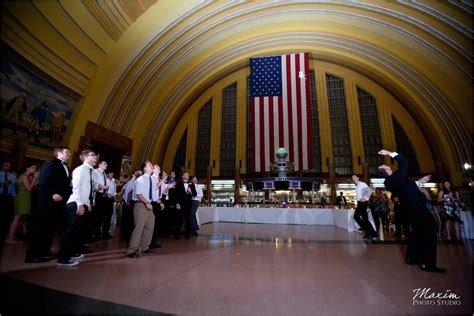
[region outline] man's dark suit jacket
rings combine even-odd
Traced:
[[[173,193],[174,193],[174,200],[176,204],[180,204],[181,208],[187,209],[189,208],[190,210],[192,203],[192,198],[196,196],[197,194],[195,187],[192,183],[189,183],[189,188],[190,188],[192,192],[191,194],[187,193],[186,192],[185,187],[183,182],[178,182],[180,183],[177,183]]]
[[[44,162],[39,178],[39,189],[38,200],[39,206],[38,210],[41,212],[47,212],[46,208],[54,203],[55,203],[51,196],[58,193],[63,198],[62,203],[66,203],[72,192],[71,183],[71,172],[67,175],[61,160],[55,159]]]
[[[421,211],[427,209],[427,204],[428,202],[425,195],[420,191],[415,181],[411,180],[407,177],[407,173],[408,163],[403,156],[399,154],[393,158],[398,162],[398,170],[393,173],[392,175],[387,177],[384,182],[385,188],[394,194],[394,195],[399,197],[400,205],[409,212],[408,216],[414,219],[414,216]]]

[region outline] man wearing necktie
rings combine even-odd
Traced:
[[[153,187],[152,178],[153,166],[150,161],[145,161],[142,166],[144,174],[136,180],[135,194],[138,201],[134,205],[134,210],[133,208],[135,225],[126,254],[127,257],[134,258],[139,258],[142,252],[146,253],[153,252],[149,247],[152,237],[154,228],[155,220],[152,203],[153,199]]]
[[[94,152],[90,150],[83,150],[80,157],[84,163],[73,170],[72,177],[72,193],[69,198],[66,205],[66,224],[64,233],[61,240],[57,264],[58,266],[71,267],[79,264],[78,260],[84,257],[83,253],[84,247],[81,232],[83,225],[84,214],[90,212],[93,201],[93,188],[92,171],[96,161],[96,156]]]
[[[54,240],[54,234],[63,223],[66,202],[71,194],[71,175],[66,163],[71,156],[69,147],[58,147],[54,149],[55,159],[46,161],[43,165],[39,177],[39,189],[36,207],[32,208],[30,219],[31,240],[27,249],[25,261],[29,263],[45,262],[57,256],[50,250]]]
[[[195,187],[189,183],[189,172],[184,172],[182,176],[182,181],[177,184],[174,191],[176,204],[175,216],[174,235],[174,239],[179,239],[181,234],[181,229],[183,220],[184,218],[184,235],[186,239],[190,239],[191,229],[191,220],[192,198],[197,196]]]
[[[162,187],[164,183],[164,179],[160,179],[161,168],[157,164],[153,166],[153,172],[151,177],[152,181],[152,200],[153,212],[155,216],[155,224],[152,239],[149,247],[150,249],[161,248],[161,245],[156,242],[157,236],[158,238],[159,227],[163,218],[163,211],[165,207],[161,200],[162,196]]]
[[[13,199],[15,195],[16,177],[13,173],[10,172],[10,162],[4,161],[2,164],[2,168],[0,171],[0,179],[1,183],[0,194],[0,203],[1,207],[0,218],[0,228],[1,240],[2,246],[4,241],[7,234],[9,225],[14,215]]]
[[[98,166],[98,168],[94,170],[94,179],[96,194],[95,201],[95,205],[93,209],[93,216],[95,220],[94,239],[99,240],[103,239],[106,240],[113,238],[109,235],[110,222],[107,223],[107,219],[110,221],[110,202],[107,196],[107,192],[109,188],[108,184],[107,186],[106,171],[108,165],[106,161],[101,161]]]

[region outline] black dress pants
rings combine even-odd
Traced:
[[[67,262],[71,257],[79,252],[83,247],[81,235],[81,227],[84,217],[76,214],[77,210],[77,202],[71,202],[66,205],[66,221],[65,230],[61,240],[60,248],[58,256],[58,262]],[[88,212],[88,207],[84,205],[84,213]]]
[[[53,243],[56,230],[58,226],[58,221],[63,218],[65,206],[64,202],[56,202],[52,201],[52,202],[42,205],[37,208],[32,210],[30,217],[30,228],[31,238],[26,253],[26,259],[32,259],[50,255],[51,247]]]
[[[366,235],[370,237],[377,237],[377,235],[370,222],[369,221],[367,211],[368,206],[368,202],[357,202],[357,207],[354,213],[354,218],[358,225],[364,230]]]
[[[437,258],[437,228],[435,220],[428,208],[422,208],[415,211],[413,215],[409,218],[411,230],[408,236],[408,244],[406,256],[407,259],[413,262],[418,262],[429,267],[435,266]]]

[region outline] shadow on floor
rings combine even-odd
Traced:
[[[71,294],[28,283],[0,274],[0,292],[5,294],[0,295],[0,314],[5,315],[29,313],[40,314],[118,314],[155,315],[171,315],[169,314],[161,313],[103,301]]]

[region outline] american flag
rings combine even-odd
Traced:
[[[250,78],[250,85],[252,120],[252,143],[253,147],[252,158],[252,171],[257,172],[270,171],[270,164],[276,160],[275,149],[282,147],[287,148],[289,155],[288,160],[295,163],[295,171],[312,169],[312,150],[309,77],[309,53],[299,53],[286,55],[257,58],[250,58],[251,73]]]

